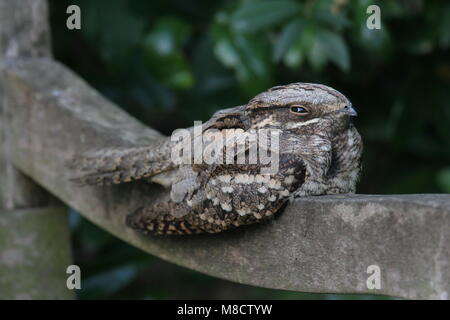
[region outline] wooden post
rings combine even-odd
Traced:
[[[69,299],[74,297],[74,293],[66,288],[66,269],[71,263],[70,233],[67,222],[67,208],[45,190],[16,169],[9,159],[10,150],[14,147],[9,137],[8,122],[15,114],[7,112],[10,102],[5,88],[3,71],[0,75],[0,299]],[[40,0],[0,0],[0,65],[4,65],[8,59],[16,59],[32,57],[50,57],[49,34],[47,19],[47,2]]]

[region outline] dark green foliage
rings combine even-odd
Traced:
[[[274,0],[195,1],[177,0],[128,1],[84,0],[72,1],[50,0],[55,57],[86,78],[89,83],[136,117],[168,135],[176,128],[191,126],[194,120],[206,120],[217,109],[243,104],[255,94],[273,85],[299,81],[321,83],[332,86],[348,96],[361,114],[356,123],[365,141],[364,169],[359,189],[359,193],[411,193],[450,192],[450,3],[445,1],[375,1],[381,8],[382,30],[368,30],[366,8],[374,1],[318,0],[314,1]],[[179,281],[172,286],[136,280],[151,272],[152,264],[160,268],[162,263],[123,244],[82,221],[74,229],[76,260],[86,272],[86,290],[81,291],[80,297],[133,297],[142,298],[207,297],[208,293],[215,297],[304,297],[300,295],[234,286],[172,267]],[[70,4],[79,4],[82,12],[82,31],[70,31],[65,28],[66,8]],[[188,285],[192,291],[179,289]],[[218,290],[210,289],[217,283]]]

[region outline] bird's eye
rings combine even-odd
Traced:
[[[299,106],[292,106],[290,109],[291,112],[299,114],[304,114],[308,113],[308,111],[305,107]]]

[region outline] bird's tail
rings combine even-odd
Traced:
[[[165,171],[169,170],[175,166],[170,157],[170,151],[163,145],[155,147],[138,147],[123,149],[113,149],[101,150],[94,153],[81,156],[74,158],[69,165],[76,173],[76,176],[71,180],[80,185],[104,185],[117,184],[147,178]]]

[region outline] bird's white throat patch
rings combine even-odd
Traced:
[[[303,122],[293,122],[288,124],[287,127],[289,129],[293,129],[305,126],[316,123],[320,121],[320,118],[316,118]]]

